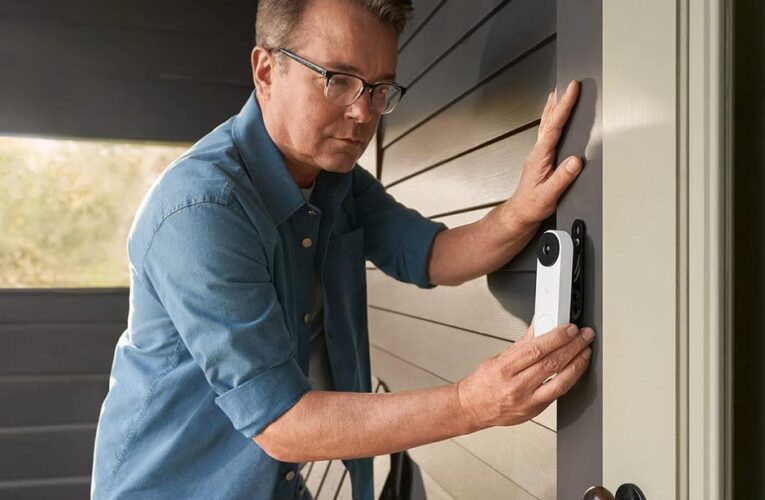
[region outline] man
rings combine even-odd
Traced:
[[[560,100],[552,94],[544,110],[538,143],[530,155],[515,195],[476,223],[450,230],[397,203],[368,172],[354,166],[377,128],[380,115],[392,111],[404,91],[395,82],[397,38],[411,9],[409,0],[261,0],[258,8],[257,43],[251,58],[255,91],[240,113],[199,141],[163,174],[142,204],[130,234],[131,304],[128,327],[116,347],[109,393],[103,405],[96,441],[93,498],[292,498],[306,495],[298,464],[313,460],[344,459],[351,476],[354,499],[372,498],[372,457],[496,426],[517,424],[532,418],[569,389],[587,368],[593,331],[565,325],[537,339],[529,332],[509,349],[486,361],[460,383],[404,393],[371,395],[365,297],[365,257],[394,278],[421,286],[455,285],[493,271],[516,255],[534,236],[541,221],[553,213],[559,197],[581,169],[581,160],[571,157],[557,170],[551,164],[558,138],[578,95],[575,82]]]

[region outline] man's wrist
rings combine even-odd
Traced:
[[[489,214],[496,217],[496,224],[500,225],[500,230],[495,234],[501,234],[505,236],[507,245],[520,239],[524,239],[530,235],[536,233],[541,224],[541,221],[533,221],[524,216],[517,205],[517,201],[513,198],[510,198]]]
[[[463,435],[479,431],[485,429],[486,427],[475,414],[473,410],[470,406],[469,398],[466,397],[464,393],[464,380],[452,384],[453,393],[456,397],[461,418],[460,419],[461,425],[460,434]]]

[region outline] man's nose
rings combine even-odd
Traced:
[[[365,90],[359,98],[352,104],[348,108],[348,112],[350,117],[359,123],[364,124],[368,122],[372,119],[373,115],[371,108],[371,96],[369,92]]]

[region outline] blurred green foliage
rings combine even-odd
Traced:
[[[120,287],[129,285],[129,272],[126,249],[127,237],[134,215],[143,197],[158,176],[187,146],[174,146],[8,137],[0,137],[0,288],[32,287]]]

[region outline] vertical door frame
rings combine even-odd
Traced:
[[[687,104],[687,126],[680,128],[687,137],[687,161],[682,167],[687,174],[687,264],[688,268],[687,333],[687,429],[682,424],[678,427],[687,434],[687,464],[682,462],[680,470],[687,466],[687,484],[681,483],[680,492],[687,491],[683,498],[698,499],[732,498],[732,278],[733,274],[732,117],[732,0],[681,0],[679,10],[688,27],[679,39],[687,41],[687,61],[681,59],[680,74],[688,74],[679,94]]]
[[[579,99],[562,138],[558,152],[558,162],[571,155],[585,157],[585,166],[578,178],[561,200],[556,213],[556,229],[570,232],[574,221],[581,218],[586,224],[586,235],[583,246],[585,259],[584,274],[584,304],[581,325],[592,327],[598,334],[593,345],[593,354],[588,372],[571,391],[558,401],[557,426],[557,497],[562,500],[579,499],[590,486],[602,484],[603,454],[603,362],[602,347],[604,342],[602,270],[603,262],[603,214],[602,210],[603,154],[602,146],[603,108],[602,0],[557,0],[556,76],[558,95],[562,95],[570,81],[575,79],[581,82]]]
[[[730,411],[731,227],[730,99],[725,87],[730,85],[730,4],[725,0],[677,1],[648,0],[641,2],[603,2],[603,12],[603,236],[603,481],[611,490],[628,481],[640,486],[648,498],[713,499],[730,497]]]

